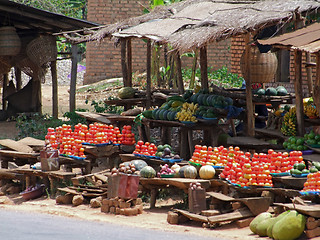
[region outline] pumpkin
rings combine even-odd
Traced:
[[[176,163],[174,163],[171,167],[171,168],[174,172],[178,173],[181,167],[179,167],[181,166]]]
[[[147,166],[143,167],[140,171],[140,176],[144,178],[154,178],[156,175],[156,171],[150,166]]]
[[[214,178],[215,174],[215,169],[210,165],[205,165],[201,167],[199,171],[199,175],[201,179],[210,179]]]
[[[149,165],[143,160],[135,159],[137,160],[133,160],[129,163],[135,164],[134,165],[137,171],[139,171],[144,167]]]
[[[187,166],[184,171],[184,177],[187,178],[195,179],[197,176],[197,169],[193,166],[189,165],[191,166]]]
[[[129,87],[125,87],[121,88],[118,92],[118,97],[121,99],[126,99],[133,98],[135,94],[135,90],[133,88]]]

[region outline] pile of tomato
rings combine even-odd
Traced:
[[[307,176],[307,180],[304,184],[304,188],[303,188],[302,192],[320,192],[320,171],[313,173],[309,173]]]
[[[233,156],[233,152],[231,148],[227,149],[222,146],[216,147],[207,146],[195,145],[195,149],[191,158],[189,161],[197,164],[206,165],[213,165],[222,166],[226,165],[228,161],[227,159],[229,156]],[[240,148],[236,147],[237,151],[238,150]]]
[[[84,124],[79,123],[74,126],[74,132],[72,129],[71,125],[64,124],[56,128],[47,128],[47,134],[45,138],[50,144],[53,149],[59,149],[60,154],[64,154],[74,156],[85,157],[84,153],[84,149],[82,143],[98,144],[105,143],[121,144],[130,145],[135,145],[135,136],[130,125],[125,125],[121,133],[119,128],[112,125],[108,125],[100,123],[93,123],[88,126]]]
[[[133,154],[139,154],[149,156],[155,156],[155,155],[157,151],[157,147],[154,143],[144,142],[140,140],[141,141],[138,141],[133,152]]]

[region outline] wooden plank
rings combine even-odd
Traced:
[[[202,187],[206,189],[210,187],[210,181],[208,180],[197,179],[177,178],[149,178],[151,179],[145,178],[140,178],[140,183],[145,186],[164,186],[169,185],[177,187],[181,189],[186,190],[189,188],[190,184],[190,183],[194,183],[197,182],[201,183]]]
[[[221,201],[235,201],[236,199],[232,197],[230,197],[224,194],[217,192],[207,192],[206,194],[212,197]]]
[[[106,124],[110,124],[111,122],[106,117],[102,116],[99,114],[92,113],[88,112],[83,112],[75,111],[76,114],[82,117],[87,119],[89,121],[94,122],[98,122]]]
[[[314,154],[316,153],[309,155],[303,155],[303,158],[305,161],[318,162],[320,161],[320,154]],[[320,150],[320,149],[317,149],[317,151]]]
[[[17,91],[21,90],[22,86],[22,80],[21,69],[17,67],[14,67],[15,72],[16,84],[16,89]]]
[[[238,220],[236,223],[239,228],[241,228],[248,227],[254,218],[255,217],[249,217],[249,218]]]
[[[32,147],[33,146],[45,146],[45,141],[43,140],[38,139],[31,137],[26,137],[17,141],[19,143],[25,144]]]
[[[174,211],[179,213],[185,216],[191,220],[196,221],[207,223],[208,221],[208,217],[199,215],[197,214],[191,213],[187,211],[178,209],[175,209]]]
[[[57,190],[61,191],[75,195],[81,195],[81,192],[76,191],[76,190],[68,188],[69,187],[65,187],[63,188],[57,188]]]
[[[3,156],[10,157],[15,158],[13,157],[20,158],[30,158],[37,159],[38,155],[39,156],[41,155],[38,153],[28,153],[20,152],[9,150],[0,150],[0,155]]]
[[[288,139],[288,137],[283,135],[281,132],[281,131],[273,129],[260,129],[256,128],[255,131],[256,135],[259,134],[266,136],[274,137],[284,140]]]
[[[248,136],[254,136],[255,134],[254,130],[255,128],[254,113],[254,109],[252,97],[252,91],[251,87],[252,83],[250,77],[250,67],[251,61],[250,63],[251,55],[251,54],[250,33],[246,33],[248,34],[245,34],[245,45],[244,66],[245,70],[244,72],[244,76],[246,83],[246,107],[247,117],[246,132]]]
[[[249,209],[245,208],[243,208],[238,210],[237,210],[233,212],[219,215],[215,216],[209,217],[208,218],[209,223],[212,224],[221,222],[232,221],[241,219],[245,218],[252,217],[254,216]]]
[[[302,190],[307,179],[307,177],[299,178],[301,177],[296,178],[298,177],[287,176],[283,176],[281,177],[273,177],[272,179],[275,185],[277,186],[277,183],[281,185],[281,184],[286,188],[291,188],[299,190]]]
[[[317,227],[317,228],[310,230],[306,230],[305,233],[308,238],[312,238],[320,236],[320,227]]]
[[[295,79],[294,83],[296,100],[296,107],[297,127],[297,132],[299,136],[303,136],[305,132],[304,123],[304,111],[303,100],[302,79],[302,52],[298,50],[294,50],[294,59],[295,75]]]
[[[282,206],[289,209],[293,209],[305,215],[307,215],[316,218],[320,218],[320,204],[307,205],[303,205],[287,203],[286,204],[282,203],[274,203],[274,205],[278,206]]]
[[[7,100],[4,98],[8,97],[6,96],[7,92],[8,80],[9,82],[8,74],[2,74],[3,78],[2,79],[2,110],[7,110]]]

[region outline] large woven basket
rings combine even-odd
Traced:
[[[19,60],[16,61],[16,66],[21,69],[22,72],[31,77],[35,77],[35,74],[37,74],[38,79],[42,81],[40,82],[44,82],[44,78],[46,73],[46,68],[39,66],[32,61],[31,60],[28,56],[24,55],[19,55]]]
[[[274,79],[277,69],[278,64],[278,60],[276,54],[269,51],[268,53],[260,53],[260,52],[257,46],[253,45],[251,48],[251,56],[249,64],[250,72],[250,78],[252,83],[266,83],[270,82]],[[244,51],[241,57],[240,64],[242,75],[245,76]]]
[[[14,56],[18,54],[19,54],[21,47],[21,41],[16,31],[15,27],[11,26],[3,26],[5,27],[0,27],[0,55],[3,56]]]
[[[57,53],[56,38],[52,36],[48,35],[41,35],[33,40],[27,45],[26,50],[27,56],[35,63],[39,66],[41,66],[49,62],[54,61],[55,61],[57,57]]]

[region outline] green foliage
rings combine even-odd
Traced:
[[[108,113],[119,114],[124,111],[124,108],[121,106],[119,106],[109,105],[102,101],[97,101],[93,100],[90,105],[94,107],[94,111],[98,113]],[[110,96],[108,99],[109,100],[113,100],[114,98]],[[87,99],[85,102],[87,104],[89,103]]]
[[[65,121],[60,119],[56,119],[51,116],[47,114],[42,115],[38,113],[28,114],[23,113],[18,115],[15,120],[16,120],[16,126],[18,130],[18,138],[31,137],[44,140],[47,133],[47,128],[51,127],[55,128],[63,124],[67,124],[73,126],[80,122],[81,123],[86,123],[86,119],[79,116],[74,112],[68,112],[63,115],[69,119]],[[77,111],[85,111],[81,109],[77,109]]]
[[[244,79],[236,74],[231,73],[227,71],[229,70],[225,66],[215,71],[210,67],[208,67],[208,75],[209,83],[220,87],[229,88],[240,88]],[[182,69],[182,72],[184,81],[189,81],[191,78],[192,71],[189,67],[188,69]],[[196,68],[196,76],[199,80],[201,77],[201,73],[200,68]]]

